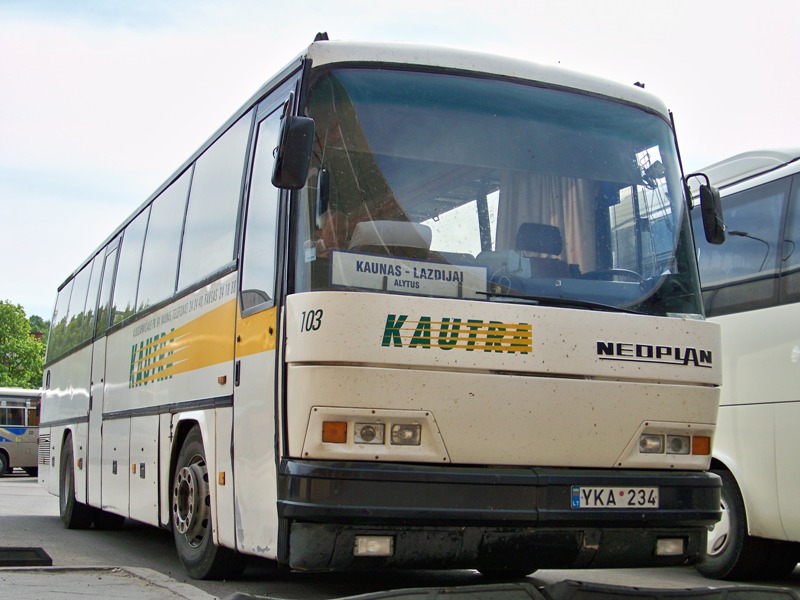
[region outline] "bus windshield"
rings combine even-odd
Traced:
[[[671,127],[663,118],[635,107],[599,97],[502,80],[437,73],[387,69],[345,68],[325,71],[312,82],[305,106],[317,125],[310,181],[294,214],[296,256],[294,291],[341,289],[458,298],[624,309],[650,314],[702,314],[698,279]]]

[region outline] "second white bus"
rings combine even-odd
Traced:
[[[702,170],[722,192],[727,241],[723,247],[711,246],[698,237],[697,246],[706,315],[722,327],[723,386],[712,467],[723,479],[722,519],[709,535],[707,559],[697,568],[710,578],[745,579],[782,576],[792,571],[800,558],[800,463],[798,459],[798,431],[800,427],[800,149],[780,151],[753,151],[731,157]],[[695,214],[697,230],[700,214]]]

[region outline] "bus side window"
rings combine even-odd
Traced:
[[[74,281],[72,278],[58,293],[56,303],[51,323],[51,332],[48,346],[47,361],[51,361],[59,357],[66,350],[66,346],[69,304]]]
[[[800,301],[800,175],[795,175],[793,179],[790,205],[788,213],[785,236],[782,241],[781,256],[781,303],[790,303]]]
[[[780,229],[783,217],[790,179],[786,178],[727,196],[723,200],[727,237],[726,244],[716,246],[708,244],[702,234],[703,230],[699,210],[694,210],[692,215],[707,316],[714,316],[774,305],[777,293]]]
[[[144,247],[137,299],[137,310],[143,310],[152,305],[171,296],[175,292],[181,234],[192,169],[188,169],[153,201]]]
[[[114,247],[106,256],[103,266],[102,286],[98,300],[98,303],[95,335],[98,337],[105,333],[109,325],[109,313],[110,297],[117,257],[118,247]]]
[[[118,271],[113,293],[111,325],[118,323],[135,313],[136,297],[142,255],[142,251],[150,210],[148,206],[131,222],[126,226],[121,243]]]
[[[6,415],[5,424],[9,426],[25,426],[25,409],[23,408],[9,407],[5,409]]]
[[[68,315],[69,320],[66,329],[66,335],[64,351],[68,351],[84,341],[83,335],[83,322],[85,314],[87,295],[89,287],[92,269],[92,264],[90,261],[78,274],[75,278],[69,306]]]
[[[178,279],[178,290],[183,289],[226,266],[234,259],[234,244],[247,147],[253,115],[252,111],[240,119],[196,160],[185,220]]]
[[[27,416],[28,420],[27,425],[29,427],[39,427],[39,406],[38,404],[34,407],[32,407],[27,410]]]

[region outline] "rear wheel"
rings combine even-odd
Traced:
[[[0,477],[3,477],[7,471],[10,471],[8,457],[4,452],[0,451]]]
[[[91,508],[75,499],[74,472],[74,454],[71,434],[67,434],[61,454],[59,489],[59,504],[61,520],[68,529],[85,529],[91,526],[93,518],[93,512]]]
[[[179,454],[172,486],[172,527],[177,553],[188,574],[197,579],[229,579],[240,575],[246,565],[245,557],[232,550],[216,546],[212,539],[211,516],[212,512],[209,479],[202,438],[199,428],[193,426],[184,441]]]

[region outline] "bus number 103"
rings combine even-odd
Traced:
[[[304,311],[302,312],[301,323],[301,332],[316,331],[320,328],[323,314],[323,309],[315,309],[317,310]]]

